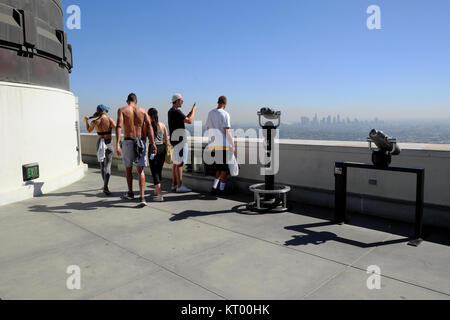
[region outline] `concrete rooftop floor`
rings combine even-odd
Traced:
[[[273,215],[244,215],[239,209],[249,197],[238,196],[227,199],[196,193],[182,195],[167,194],[165,203],[152,203],[145,209],[136,209],[136,202],[123,202],[119,197],[126,188],[125,178],[119,174],[112,176],[110,189],[115,192],[112,197],[106,198],[100,193],[101,180],[98,168],[91,168],[84,179],[55,193],[0,208],[0,298],[4,300],[13,299],[231,299],[283,299],[288,300],[311,299],[450,299],[450,234],[444,231],[431,230],[425,242],[418,248],[407,246],[408,237],[413,227],[376,218],[353,215],[350,225],[338,226],[328,222],[332,212],[321,209],[295,205],[291,213]],[[81,290],[70,291],[66,287],[66,268],[72,264],[81,267]],[[382,275],[380,290],[369,290],[366,285],[368,277],[367,268],[372,265],[380,266]]]

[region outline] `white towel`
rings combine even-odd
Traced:
[[[97,154],[98,162],[102,163],[105,159],[106,155],[106,152],[107,146],[104,139],[101,139],[99,143],[99,148],[98,146]]]

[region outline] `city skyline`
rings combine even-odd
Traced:
[[[385,120],[378,119],[378,117],[369,120],[365,119],[352,118],[348,116],[343,116],[342,118],[340,114],[334,115],[329,115],[325,117],[320,118],[317,113],[312,119],[307,116],[301,116],[300,123],[305,126],[312,125],[310,126],[329,125],[348,125],[353,124],[366,123],[383,124]]]

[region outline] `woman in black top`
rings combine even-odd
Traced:
[[[162,177],[162,171],[165,161],[167,149],[168,141],[168,131],[164,123],[159,122],[158,112],[155,108],[151,108],[148,112],[151,119],[151,126],[154,133],[154,139],[157,149],[156,155],[149,150],[149,159],[150,167],[154,182],[156,192],[156,196],[154,197],[154,201],[159,202],[165,201],[162,195],[161,185]]]

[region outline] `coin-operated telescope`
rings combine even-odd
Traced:
[[[275,185],[275,174],[273,170],[275,162],[279,162],[279,154],[276,153],[275,146],[276,129],[280,128],[281,122],[281,111],[275,111],[269,108],[263,108],[257,113],[259,120],[260,127],[263,129],[264,140],[264,147],[268,161],[264,168],[265,172],[265,184],[257,184],[250,187],[250,191],[254,192],[255,201],[247,206],[249,210],[260,213],[276,213],[288,211],[287,202],[287,195],[291,190],[291,188],[287,186]]]
[[[267,126],[267,128],[276,129],[281,125],[281,112],[279,111],[275,111],[269,108],[262,108],[258,113],[260,127],[261,126],[264,130]],[[263,124],[262,122],[263,118],[267,119],[268,120],[277,120],[277,125],[274,125],[272,121],[268,121]]]
[[[398,145],[398,139],[387,136],[384,132],[373,129],[369,134],[367,140],[369,143],[369,147],[372,152],[372,161],[375,166],[387,167],[391,164],[392,160],[392,156],[395,156],[401,154],[401,149]],[[376,148],[372,147],[375,143]]]
[[[281,111],[274,111],[269,108],[262,108],[258,113],[260,127],[263,129],[263,133],[265,140],[265,145],[267,153],[267,157],[271,161],[267,164],[267,168],[270,168],[273,158],[273,149],[275,142],[275,130],[278,129],[281,124]],[[273,190],[275,183],[275,175],[266,175],[265,178],[266,185],[265,186],[267,190]],[[277,121],[277,124],[271,121],[267,121],[268,120],[273,120]],[[263,124],[264,117],[266,120]]]

